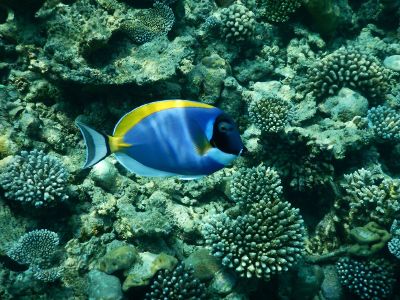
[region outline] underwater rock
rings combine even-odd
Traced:
[[[94,182],[99,186],[103,188],[107,191],[108,191],[112,190],[116,183],[116,179],[118,175],[118,172],[114,164],[107,159],[105,159],[94,165],[90,173],[90,175]]]
[[[170,42],[164,34],[171,28],[173,21],[173,15],[171,9],[163,4],[157,5],[163,8],[133,9],[120,1],[115,8],[111,8],[112,13],[97,3],[92,3],[86,0],[80,0],[70,4],[59,4],[47,12],[40,10],[37,14],[43,22],[43,26],[47,31],[47,37],[44,50],[40,51],[30,62],[31,68],[37,72],[56,81],[65,81],[88,85],[106,85],[115,84],[120,85],[132,83],[139,85],[151,84],[174,78],[176,74],[176,70],[182,60],[192,54],[193,36],[180,36]],[[156,38],[142,45],[137,45],[134,40],[142,42],[147,41],[155,36]],[[129,39],[132,34],[135,40]],[[150,19],[154,15],[155,19]]]
[[[138,253],[135,247],[130,245],[121,246],[111,250],[102,257],[99,262],[99,270],[100,270],[108,274],[111,274],[116,271],[121,270],[127,270],[137,261],[138,257]]]
[[[399,72],[400,72],[400,55],[391,55],[393,56],[386,57],[383,62],[384,66],[389,69]]]
[[[210,289],[216,293],[221,295],[225,295],[231,293],[237,282],[237,276],[232,272],[228,270],[222,269],[216,273],[211,283],[210,284]]]
[[[179,261],[175,257],[168,255],[164,253],[156,254],[148,252],[144,252],[139,254],[139,258],[137,263],[127,272],[127,276],[124,282],[122,287],[123,291],[126,291],[133,287],[144,286],[148,285],[151,279],[155,275],[157,271],[164,269],[173,270]]]
[[[208,280],[214,277],[217,272],[222,268],[222,266],[219,259],[211,255],[207,249],[200,249],[190,254],[184,261],[185,266],[189,266],[194,269],[193,275],[201,280]]]
[[[328,265],[323,267],[324,277],[324,279],[321,286],[321,293],[324,298],[322,299],[327,300],[343,300],[344,298],[344,293],[343,288],[340,282],[339,276],[336,271],[335,266],[331,265]]]
[[[120,300],[123,296],[121,288],[121,284],[119,280],[116,276],[110,275],[97,270],[91,270],[88,275],[89,283],[88,293],[89,295],[89,300]]]
[[[322,268],[317,265],[312,265],[303,263],[299,263],[292,272],[279,276],[279,294],[278,298],[282,300],[287,299],[300,299],[309,300],[313,299],[317,295],[320,290],[321,285],[324,279],[324,274]]]
[[[338,95],[327,98],[323,103],[319,105],[319,109],[323,112],[331,115],[334,120],[338,120],[344,122],[351,121],[354,117],[359,116],[366,116],[368,109],[368,100],[360,94],[348,88],[342,88],[338,93]]]
[[[215,104],[221,94],[225,78],[231,73],[229,63],[217,54],[215,52],[209,56],[204,57],[201,61],[188,75],[189,82],[188,92],[192,97],[197,98],[203,102],[209,104]]]

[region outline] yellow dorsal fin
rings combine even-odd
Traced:
[[[159,101],[146,104],[139,107],[128,113],[120,119],[114,130],[114,136],[124,136],[126,133],[143,119],[152,114],[164,110],[174,108],[194,107],[205,108],[213,108],[213,106],[206,104],[198,102],[186,100],[165,100],[163,101]]]
[[[125,148],[132,146],[131,144],[126,143],[123,141],[123,137],[117,136],[108,136],[108,143],[111,153],[119,152],[120,151]]]

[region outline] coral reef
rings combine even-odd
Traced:
[[[274,98],[270,98],[253,101],[249,104],[249,117],[253,124],[254,124],[264,133],[277,133],[283,131],[285,127],[289,123],[290,119],[290,111],[291,107],[290,103],[282,99],[278,98]]]
[[[345,175],[341,185],[344,190],[344,195],[336,200],[334,205],[336,209],[342,226],[349,228],[365,224],[372,220],[381,226],[388,227],[393,221],[400,208],[399,196],[400,196],[399,184],[398,180],[386,177],[382,173],[372,170],[367,170],[362,168],[350,174]]]
[[[341,48],[325,56],[321,59],[313,66],[308,71],[308,77],[306,89],[314,94],[319,98],[323,98],[327,96],[336,94],[342,87],[347,87],[358,91],[370,100],[381,98],[388,92],[389,86],[389,75],[388,70],[381,65],[377,58],[364,53],[358,49],[349,47],[347,48]]]
[[[61,276],[62,270],[60,266],[52,266],[53,260],[59,244],[59,238],[57,233],[45,229],[41,229],[28,232],[21,237],[7,252],[7,255],[20,264],[28,264],[33,273],[33,277],[39,280],[47,282],[52,282],[56,280]]]
[[[270,280],[271,276],[288,270],[296,261],[301,256],[304,246],[304,226],[298,210],[294,208],[286,201],[275,199],[268,199],[267,197],[257,202],[253,203],[246,214],[238,216],[236,219],[230,217],[225,214],[221,215],[213,222],[204,226],[204,233],[206,240],[206,244],[210,247],[212,254],[222,259],[222,264],[227,267],[235,270],[241,277],[248,278],[261,278],[265,280]]]
[[[260,9],[260,15],[268,21],[280,23],[280,22],[284,22],[288,20],[291,14],[295,12],[302,4],[302,0],[265,0],[260,2],[258,9]]]
[[[134,14],[126,16],[121,22],[121,30],[125,32],[132,37],[135,42],[142,43],[149,42],[157,37],[165,35],[170,31],[175,21],[175,18],[172,9],[166,5],[160,2],[155,2],[153,8],[144,11],[140,11],[138,14]]]
[[[5,194],[7,198],[35,207],[48,206],[56,205],[57,203],[68,199],[67,187],[69,174],[67,170],[59,159],[50,155],[46,155],[43,151],[33,150],[29,152],[23,150],[3,171],[0,176],[0,184],[6,192]]]
[[[258,202],[263,199],[271,199],[276,200],[281,198],[282,192],[281,180],[277,172],[274,169],[260,165],[252,168],[242,168],[235,172],[230,183],[230,196],[235,202],[247,205],[256,202]]]
[[[400,288],[392,282],[399,277],[400,266],[399,199],[400,152],[398,115],[400,111],[400,2],[396,0],[184,0],[40,0],[2,0],[0,7],[0,298],[5,300],[22,299],[144,299],[184,298],[231,299],[257,299],[266,295],[272,299],[319,299],[332,300],[397,298]],[[183,181],[176,178],[147,178],[131,173],[112,156],[89,169],[81,169],[85,156],[85,146],[75,122],[82,122],[109,136],[121,116],[142,105],[165,99],[188,99],[216,106],[234,119],[247,150],[229,166],[199,180]],[[178,138],[182,131],[170,132]]]
[[[387,245],[390,253],[394,255],[396,258],[400,259],[400,223],[396,218],[393,222],[393,223],[391,226],[390,232],[392,236],[391,240],[389,241]]]
[[[254,34],[255,26],[255,17],[254,13],[245,6],[239,2],[230,6],[226,8],[221,11],[221,15],[222,31],[227,41],[232,42],[238,42],[247,41],[251,39]]]
[[[395,282],[393,266],[387,261],[382,259],[378,259],[369,261],[361,261],[344,257],[338,261],[336,266],[341,283],[355,295],[356,295],[361,299],[370,299],[375,300],[388,298],[391,295]]]
[[[206,299],[206,292],[205,285],[193,276],[193,269],[189,268],[185,268],[185,264],[179,263],[173,271],[164,270],[160,271],[155,277],[150,287],[150,291],[145,295],[145,299],[151,300],[162,299],[186,299],[190,300],[199,299]]]
[[[400,126],[400,115],[393,109],[389,107],[385,106],[379,106],[371,108],[368,112],[368,119],[369,125],[377,139],[385,141],[399,142],[400,138],[400,132],[399,134]]]

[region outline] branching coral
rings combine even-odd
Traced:
[[[239,42],[249,40],[253,36],[255,28],[255,22],[256,24],[254,13],[241,3],[236,3],[222,10],[221,15],[222,31],[227,41],[234,42]]]
[[[291,104],[289,102],[278,97],[272,97],[265,99],[258,99],[251,102],[249,106],[249,112],[250,120],[264,133],[276,133],[282,131],[287,124],[289,123],[290,117]]]
[[[231,196],[234,201],[240,203],[247,205],[259,201],[264,198],[272,199],[276,200],[281,198],[282,194],[282,189],[280,177],[274,169],[265,167],[264,165],[260,165],[252,168],[241,168],[234,174],[230,186]]]
[[[268,140],[265,144],[266,160],[266,164],[273,166],[283,179],[289,181],[290,186],[299,191],[310,190],[317,186],[321,186],[333,181],[334,168],[331,161],[331,154],[325,149],[321,149],[319,145],[308,139],[298,135],[298,133],[294,132],[292,138],[276,136]]]
[[[374,99],[379,98],[385,95],[389,88],[389,73],[379,62],[374,56],[368,55],[357,49],[351,48],[341,48],[332,53],[327,55],[320,60],[312,67],[308,71],[307,90],[313,92],[316,97],[321,98],[335,94],[343,87],[347,87],[356,90],[369,99]]]
[[[174,25],[175,19],[173,12],[171,8],[164,4],[159,2],[155,2],[153,8],[147,10],[143,10],[135,13],[131,16],[128,15],[128,17],[121,21],[121,29],[125,32],[129,34],[137,43],[144,43],[150,41],[155,38],[159,36],[165,35],[171,30],[173,25]]]
[[[400,141],[400,114],[392,108],[385,106],[378,106],[371,108],[368,112],[368,120],[369,126],[372,130],[377,139],[396,142]]]
[[[59,238],[57,233],[44,229],[39,230],[35,230],[25,234],[10,248],[7,254],[11,258],[21,264],[28,264],[33,273],[34,277],[39,280],[49,282],[55,281],[57,279],[61,276],[61,268],[52,266],[51,264],[59,243]]]
[[[291,207],[290,203],[282,200],[270,199],[266,198],[251,205],[247,213],[234,219],[222,214],[212,223],[204,226],[204,234],[206,239],[206,243],[214,256],[222,258],[222,264],[227,267],[234,269],[241,277],[250,278],[261,278],[265,280],[270,280],[271,276],[288,270],[296,261],[301,256],[304,246],[304,228],[303,221],[299,213],[298,209]]]
[[[34,150],[29,152],[23,151],[10,163],[0,175],[0,184],[6,192],[5,194],[7,198],[37,207],[54,205],[58,202],[66,200],[69,196],[67,194],[68,172],[62,163],[59,159],[50,155],[46,155],[43,151]]]
[[[161,270],[155,277],[150,287],[150,291],[146,294],[144,299],[149,300],[178,299],[197,300],[206,299],[206,289],[204,284],[194,277],[192,268],[185,268],[184,264],[180,263],[174,270]]]
[[[260,15],[264,17],[267,21],[279,23],[287,21],[292,13],[294,13],[302,4],[303,0],[263,0],[259,6],[260,11]]]
[[[339,260],[336,266],[339,276],[340,281],[342,285],[348,288],[353,294],[357,295],[360,299],[377,300],[388,298],[391,294],[394,286],[395,281],[393,266],[387,261],[383,259],[370,260],[366,261],[357,260],[344,257]]]
[[[392,236],[392,238],[388,243],[388,248],[391,254],[392,254],[399,259],[400,259],[400,221],[396,219],[397,220],[394,220],[392,226],[391,224],[391,228],[390,232]]]
[[[390,225],[396,215],[400,210],[400,183],[398,180],[386,177],[381,173],[375,174],[372,171],[361,169],[349,174],[345,175],[341,185],[344,190],[344,196],[339,198],[334,205],[340,220],[345,222],[342,225],[347,229],[365,224],[372,220],[384,227]]]

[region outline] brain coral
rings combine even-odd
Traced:
[[[150,291],[146,293],[145,298],[147,300],[181,299],[190,300],[206,299],[206,289],[204,284],[194,277],[192,268],[185,268],[184,264],[180,263],[174,270],[161,270],[155,277],[150,287]]]
[[[258,99],[251,102],[249,106],[249,115],[251,122],[255,124],[263,133],[276,133],[282,131],[289,121],[290,117],[290,113],[291,105],[289,102],[278,97],[272,97],[264,99]]]
[[[68,199],[67,190],[68,176],[68,172],[62,163],[58,158],[46,154],[42,151],[34,150],[29,152],[23,151],[10,163],[0,175],[0,184],[6,192],[5,194],[7,198],[37,207],[44,206],[53,205],[58,202]]]
[[[211,223],[204,226],[204,235],[206,239],[206,243],[214,256],[222,258],[222,264],[227,267],[235,270],[241,277],[250,278],[261,278],[268,281],[272,275],[280,273],[289,269],[301,255],[304,247],[304,225],[298,209],[291,207],[290,203],[282,200],[277,200],[265,198],[251,205],[248,212],[234,219],[222,214]]]
[[[348,257],[342,257],[337,263],[336,268],[339,275],[339,279],[343,286],[347,287],[353,294],[357,295],[360,299],[377,300],[388,298],[391,294],[396,281],[393,267],[389,262],[383,259],[379,259],[364,261],[347,258]]]
[[[249,40],[253,36],[256,22],[255,18],[254,13],[245,6],[239,2],[230,6],[226,8],[221,11],[221,15],[222,31],[226,39],[231,42],[236,42]]]
[[[308,70],[308,80],[306,89],[314,93],[316,97],[321,98],[335,94],[343,87],[347,87],[351,89],[356,90],[362,94],[368,99],[375,99],[384,96],[389,88],[388,80],[389,78],[389,73],[379,62],[374,56],[368,55],[355,48],[350,47],[348,48],[341,48],[317,61],[315,65]]]
[[[49,282],[53,281],[60,277],[61,273],[61,267],[51,267],[50,263],[57,249],[59,242],[59,238],[57,233],[44,229],[39,230],[34,230],[25,234],[11,247],[7,253],[9,257],[21,264],[28,264],[33,273],[33,275],[36,279]]]
[[[368,120],[369,126],[372,130],[374,134],[378,139],[383,140],[396,142],[400,141],[400,114],[392,108],[385,106],[378,106],[371,108],[368,112]]]

